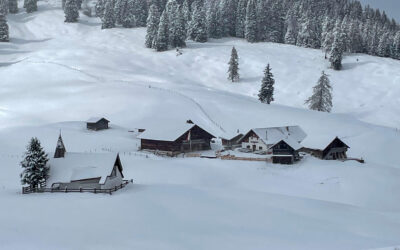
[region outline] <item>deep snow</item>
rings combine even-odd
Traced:
[[[38,13],[9,15],[11,42],[0,44],[0,156],[2,171],[0,175],[0,249],[284,249],[363,249],[393,246],[400,243],[400,172],[398,154],[400,146],[399,118],[400,112],[400,82],[399,61],[362,55],[352,55],[345,58],[343,72],[332,72],[321,51],[268,43],[250,44],[238,39],[222,39],[203,44],[189,42],[182,56],[176,56],[174,51],[159,53],[143,48],[145,29],[123,29],[101,30],[99,20],[82,16],[78,24],[65,24],[59,2],[40,0]],[[137,151],[139,143],[131,129],[167,126],[190,119],[217,135],[228,135],[254,127],[301,125],[311,140],[342,135],[350,145],[349,156],[362,157],[368,162],[364,165],[356,162],[327,162],[308,157],[295,166],[284,166],[262,163],[185,158],[160,158]],[[37,136],[49,153],[53,153],[60,128],[68,152],[120,152],[126,177],[134,179],[136,183],[112,195],[74,194],[49,194],[21,195],[19,180],[21,154],[30,137]],[[309,95],[322,70],[329,71],[334,89],[334,114],[326,114],[305,110],[303,102]],[[261,105],[255,98],[259,88],[263,69],[270,62],[276,79],[276,105]],[[238,49],[242,81],[236,85],[226,81],[227,62],[232,45]],[[86,131],[84,121],[93,116],[106,116],[111,122],[111,130],[99,132]]]

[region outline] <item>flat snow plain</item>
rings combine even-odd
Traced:
[[[222,39],[203,44],[189,42],[182,55],[177,57],[174,51],[159,53],[143,48],[145,29],[123,29],[101,30],[99,19],[82,16],[77,24],[65,24],[59,1],[39,1],[39,12],[27,15],[22,9],[18,15],[8,15],[12,42],[0,44],[0,158],[1,162],[0,189],[0,249],[368,249],[394,246],[400,244],[400,172],[398,154],[400,146],[399,120],[400,110],[400,61],[361,55],[350,55],[345,58],[343,71],[334,72],[329,69],[321,51],[268,43],[250,44],[238,39]],[[365,158],[367,164],[322,161],[309,157],[294,166],[284,166],[261,163],[179,158],[175,159],[161,158],[137,152],[138,141],[129,129],[168,126],[191,119],[216,134],[231,135],[238,129],[242,132],[251,127],[299,125],[316,141],[320,135],[344,137],[351,147],[348,155]],[[48,194],[20,195],[18,162],[30,137],[37,136],[49,153],[53,152],[61,128],[68,152],[120,152],[126,178],[133,178],[136,183],[112,195],[74,194]],[[330,73],[334,91],[334,114],[323,114],[306,110],[303,104],[323,69]],[[255,99],[266,63],[271,63],[276,80],[276,104],[263,106]],[[232,45],[238,47],[242,81],[231,85],[226,79],[227,63]],[[112,129],[97,133],[86,131],[83,121],[92,116],[105,116],[112,121]]]

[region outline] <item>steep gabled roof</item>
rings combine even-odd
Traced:
[[[87,179],[100,178],[99,184],[104,184],[108,176],[110,176],[114,166],[117,165],[122,174],[122,167],[119,159],[119,155],[115,153],[66,153],[64,158],[51,158],[48,163],[50,170],[49,177],[47,181],[48,186],[59,182],[64,183],[68,183],[72,181],[82,180]]]
[[[295,150],[299,150],[299,149],[303,148],[303,146],[297,142],[294,138],[290,137],[283,139],[279,141],[270,147],[268,148],[270,149],[277,145],[278,144],[283,141],[284,142],[288,145],[293,149]]]
[[[95,123],[99,122],[99,121],[104,119],[104,120],[108,122],[110,121],[103,117],[93,117],[89,119],[88,118],[87,123]]]
[[[350,147],[343,141],[345,140],[338,137],[332,138],[332,136],[326,135],[321,135],[317,136],[313,136],[308,138],[302,143],[304,147],[311,149],[324,151],[329,145],[337,139],[338,139],[344,143],[349,149]]]

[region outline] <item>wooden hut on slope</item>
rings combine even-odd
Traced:
[[[90,118],[87,122],[87,129],[96,131],[101,130],[108,129],[109,127],[109,123],[110,121],[105,118],[101,117],[92,117],[94,118]]]
[[[318,137],[313,139],[311,138],[303,143],[304,147],[300,151],[308,153],[318,158],[325,160],[334,160],[347,159],[347,151],[350,147],[341,139],[337,137],[332,140],[330,139]]]
[[[152,150],[181,153],[206,150],[212,149],[210,144],[211,140],[214,136],[210,133],[190,121],[180,124],[172,124],[162,125],[155,129],[148,129],[138,136],[141,141],[141,150]]]

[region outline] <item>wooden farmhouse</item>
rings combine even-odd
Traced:
[[[61,136],[60,134],[54,156],[54,157],[49,160],[48,165],[50,168],[49,177],[46,182],[46,187],[57,190],[70,190],[89,189],[106,190],[122,186],[124,177],[123,172],[123,168],[118,154],[109,153],[105,154],[93,153],[67,153]]]
[[[285,127],[258,128],[252,129],[243,136],[239,141],[243,149],[254,152],[259,152],[272,153],[272,146],[284,139],[291,138],[291,141],[295,141],[300,144],[307,136],[305,132],[298,126],[287,126]]]
[[[338,137],[334,138],[335,139],[318,138],[307,140],[303,143],[304,147],[300,151],[308,153],[318,158],[325,160],[334,160],[347,159],[347,151],[350,147]]]
[[[90,130],[95,130],[95,131],[107,129],[109,128],[109,123],[110,121],[104,118],[98,117],[92,117],[94,118],[90,118],[87,122],[87,129]]]
[[[207,150],[211,149],[210,143],[214,136],[208,132],[197,125],[192,123],[190,121],[180,124],[172,124],[168,126],[161,126],[156,129],[148,129],[138,136],[141,141],[141,150],[151,150],[171,152],[181,153],[188,152]]]

